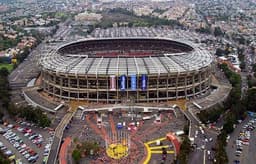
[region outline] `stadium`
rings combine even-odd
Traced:
[[[207,93],[210,91],[211,83],[211,75],[213,58],[207,51],[189,42],[174,40],[169,38],[149,37],[122,37],[118,38],[95,38],[85,39],[65,44],[55,49],[41,57],[40,62],[42,82],[42,89],[50,95],[61,99],[74,100],[86,100],[92,102],[96,102],[117,103],[132,99],[136,102],[161,102],[175,99],[188,98]]]

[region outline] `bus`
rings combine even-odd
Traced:
[[[179,130],[175,132],[175,135],[179,136],[185,134],[183,130]]]
[[[62,103],[58,105],[54,110],[55,111],[57,111],[65,105]]]
[[[146,116],[141,119],[143,120],[149,120],[153,117],[151,116]]]
[[[195,102],[193,102],[193,106],[194,104],[197,108],[201,110],[202,108],[200,105]]]
[[[86,109],[82,106],[78,106],[78,109],[83,110],[84,110]]]

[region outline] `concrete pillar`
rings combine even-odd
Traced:
[[[170,79],[169,72],[167,77],[166,84],[166,97],[167,95],[166,99],[168,102],[169,97],[168,93],[169,87],[169,77]]]
[[[195,97],[195,74],[193,74],[192,79],[192,86],[193,84],[192,88],[193,92],[193,97]]]
[[[97,102],[98,104],[99,95],[99,91],[98,90],[99,86],[98,77],[96,75],[96,83],[97,89],[96,87],[96,92],[97,98],[96,96]]]
[[[149,102],[149,80],[150,82],[149,78],[151,77],[147,76],[148,80],[147,78],[148,82],[147,80],[147,91],[146,89],[147,93],[147,102]]]
[[[116,78],[116,102],[120,101],[119,94],[119,74]]]
[[[187,98],[187,79],[188,75],[186,73],[185,82],[185,89],[184,87],[185,98]]]
[[[210,78],[208,80],[208,86],[211,86],[212,79],[211,78],[212,75],[209,68],[208,70],[208,77],[206,78]]]
[[[178,87],[179,75],[176,77],[176,101],[178,98]]]
[[[107,92],[107,103],[109,103],[109,84],[110,86],[109,81],[110,80],[107,76],[106,78],[107,82],[107,90],[106,88]]]
[[[199,75],[199,84],[200,82],[199,86],[199,90],[201,93],[202,89],[202,82],[201,84],[202,80],[202,72],[200,72]]]
[[[159,81],[160,79],[158,74],[157,81],[157,103],[159,103]]]
[[[48,79],[47,86],[47,91],[50,92],[50,85],[49,84],[50,80],[50,76],[51,76],[48,72],[49,81]]]
[[[71,87],[70,82],[70,78],[68,76],[68,87],[70,88]],[[70,91],[68,91],[68,97],[70,101]]]
[[[135,102],[138,102],[139,98],[139,86],[140,88],[139,83],[139,79],[140,81],[139,76],[137,76],[136,79],[137,80],[136,83],[137,83],[136,86],[136,95],[137,93],[136,97],[137,97]]]
[[[54,79],[53,92],[54,95],[56,91],[56,84],[57,86],[56,81],[56,76],[55,74]]]
[[[80,88],[79,81],[79,77],[77,77],[77,91],[78,89],[77,96],[77,100],[81,99],[80,98]]]
[[[46,80],[46,75],[44,71],[41,71],[42,79],[42,87],[44,91],[46,88],[46,82],[47,78]]]
[[[86,85],[87,83],[87,88],[86,86],[87,90],[87,101],[89,98],[89,89],[88,91],[89,87],[87,74],[85,77],[87,82]]]
[[[60,77],[60,95],[62,98],[63,94],[62,96],[63,90],[62,91],[63,87],[62,89],[63,85],[63,79],[64,78]]]

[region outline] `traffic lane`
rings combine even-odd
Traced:
[[[249,164],[254,163],[256,162],[256,132],[255,128],[252,132],[251,130],[251,136],[249,142],[250,144],[248,146],[248,153],[246,155],[248,156],[245,158],[245,162]]]
[[[188,162],[188,164],[199,164],[203,163],[203,150],[199,149],[195,149],[195,150],[191,152],[189,156],[190,156]]]
[[[13,76],[10,76],[9,78],[10,84],[20,83],[24,83],[24,85],[26,85],[28,81],[37,76],[39,72],[39,70],[37,66],[36,67],[36,63],[27,63],[27,64],[19,68],[20,69],[16,75],[14,72]]]
[[[205,129],[206,137],[207,135],[208,142],[206,142],[206,151],[211,151],[210,152],[210,156],[208,153],[208,152],[204,155],[206,155],[206,164],[211,164],[213,159],[215,158],[215,151],[212,150],[212,148],[214,148],[216,146],[217,138],[218,133],[214,131],[209,129]],[[208,140],[211,138],[212,138],[212,141]]]
[[[218,133],[210,129],[204,128],[203,130],[203,134],[202,131],[199,128],[195,129],[197,132],[194,137],[195,139],[194,143],[198,146],[196,153],[192,154],[192,157],[190,158],[193,162],[194,164],[194,161],[197,161],[201,163],[212,163],[212,161],[214,157],[215,152],[212,151],[212,148],[215,147],[217,137]],[[210,155],[208,155],[208,151],[210,151]],[[211,142],[210,140],[211,137]],[[204,152],[205,150],[205,154]]]
[[[34,70],[32,69],[31,68],[31,62],[36,64],[37,57],[39,57],[41,46],[42,48],[43,44],[42,42],[41,44],[39,44],[36,48],[31,51],[27,57],[23,62],[19,64],[17,68],[13,70],[9,76],[10,81],[14,81],[19,78],[16,76],[23,75],[23,72],[26,72],[28,70]],[[25,68],[26,70],[23,69]]]
[[[244,149],[241,155],[241,157],[237,157],[235,154],[236,150],[236,141],[238,138],[240,134],[240,130],[241,131],[243,126],[248,123],[249,119],[250,118],[246,118],[243,122],[237,125],[233,132],[233,133],[230,134],[230,138],[228,142],[226,147],[226,151],[228,156],[229,162],[231,164],[233,164],[233,161],[237,159],[240,160],[240,159],[243,160],[244,156],[244,154],[248,154],[246,149],[248,147],[244,145],[243,146]]]
[[[58,137],[54,137],[53,140],[50,151],[48,158],[47,164],[53,164],[57,155],[58,155],[59,150],[58,147],[59,149],[59,144],[61,141]]]
[[[194,142],[196,145],[196,147],[190,155],[188,162],[190,164],[198,163],[202,163],[203,161],[203,153],[204,155],[203,151],[202,146],[206,144],[204,142],[203,140],[204,136],[197,127],[196,129],[195,127],[194,131],[198,131],[198,134],[195,134],[194,138]]]

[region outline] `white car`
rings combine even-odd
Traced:
[[[20,154],[24,155],[28,153],[29,152],[25,151]]]
[[[11,128],[15,127],[11,124],[10,124],[6,127]]]
[[[27,160],[30,156],[28,153],[24,155],[24,156]]]
[[[20,146],[22,147],[23,148],[24,148],[28,145],[24,144]]]
[[[43,156],[48,156],[50,154],[48,153],[44,153]]]
[[[8,156],[9,156],[13,154],[11,150],[8,150],[3,153]]]
[[[21,153],[25,151],[26,150],[22,148],[22,149],[19,150],[19,153]]]
[[[16,148],[17,148],[21,145],[15,143],[14,146]]]
[[[49,149],[51,146],[51,144],[48,144],[44,146],[46,147],[44,148]]]
[[[20,127],[16,129],[20,132],[22,132],[24,128]]]

